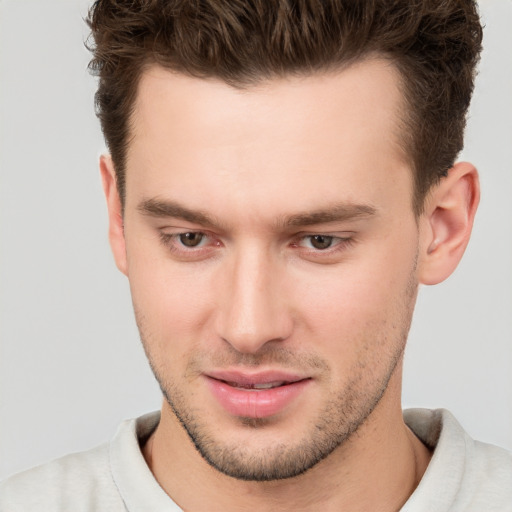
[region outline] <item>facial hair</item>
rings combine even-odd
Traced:
[[[215,425],[209,424],[207,415],[192,405],[183,382],[192,382],[205,368],[242,367],[256,367],[268,364],[300,371],[305,375],[308,371],[320,373],[325,381],[329,382],[332,371],[329,362],[313,354],[298,354],[289,349],[269,344],[254,354],[243,354],[236,351],[231,345],[227,345],[225,352],[202,353],[191,356],[181,381],[168,374],[152,352],[153,340],[141,311],[135,306],[136,317],[143,345],[151,367],[168,405],[203,459],[215,469],[228,476],[241,480],[261,482],[293,478],[309,470],[345,443],[366,421],[380,402],[402,358],[411,323],[417,289],[413,271],[405,291],[396,307],[398,312],[390,330],[380,335],[383,339],[358,340],[361,354],[373,352],[380,347],[388,347],[376,356],[379,372],[374,372],[372,367],[373,359],[359,361],[342,388],[330,391],[319,414],[310,423],[301,438],[277,443],[256,449],[244,444],[217,439]],[[241,427],[252,430],[256,435],[278,420],[271,418],[237,418]]]

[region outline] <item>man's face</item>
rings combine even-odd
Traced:
[[[216,468],[236,478],[259,480],[285,478],[304,472],[344,442],[372,414],[385,414],[375,408],[391,382],[399,383],[399,369],[416,295],[417,224],[412,209],[412,175],[399,144],[399,114],[402,100],[396,71],[389,64],[378,60],[360,63],[338,73],[276,80],[240,92],[218,81],[189,78],[153,66],[143,74],[133,118],[133,136],[128,151],[125,219],[126,262],[119,262],[129,277],[138,326],[153,369],[167,399],[163,413],[178,418],[205,459]],[[392,401],[399,405],[399,392]]]

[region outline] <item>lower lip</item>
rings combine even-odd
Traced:
[[[218,401],[228,413],[236,416],[248,418],[266,418],[281,412],[304,391],[306,387],[310,384],[311,380],[307,379],[274,388],[258,390],[237,388],[229,385],[222,381],[207,377],[207,382],[211,391]]]

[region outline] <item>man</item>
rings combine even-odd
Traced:
[[[420,1],[203,2],[141,1],[99,1],[91,8],[90,23],[95,40],[93,68],[99,74],[98,111],[110,152],[100,163],[109,214],[111,244],[117,266],[129,279],[141,339],[165,399],[160,413],[124,423],[111,443],[11,478],[1,488],[0,510],[308,510],[503,511],[512,509],[512,456],[503,450],[473,441],[447,411],[400,410],[402,358],[419,284],[438,284],[454,271],[467,245],[479,197],[478,173],[470,163],[454,163],[460,148],[482,36],[474,2]]]

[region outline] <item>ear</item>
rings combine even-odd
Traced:
[[[440,283],[452,274],[461,259],[468,244],[480,196],[480,189],[477,171],[474,166],[465,162],[455,164],[449,171],[447,175],[431,192],[426,200],[425,209],[420,218],[420,231],[419,282],[428,285]]]
[[[117,187],[116,178],[113,162],[109,154],[100,156],[100,169],[104,193],[106,198],[109,221],[109,239],[111,247],[117,267],[123,274],[127,275],[127,262],[122,210],[121,202]]]

